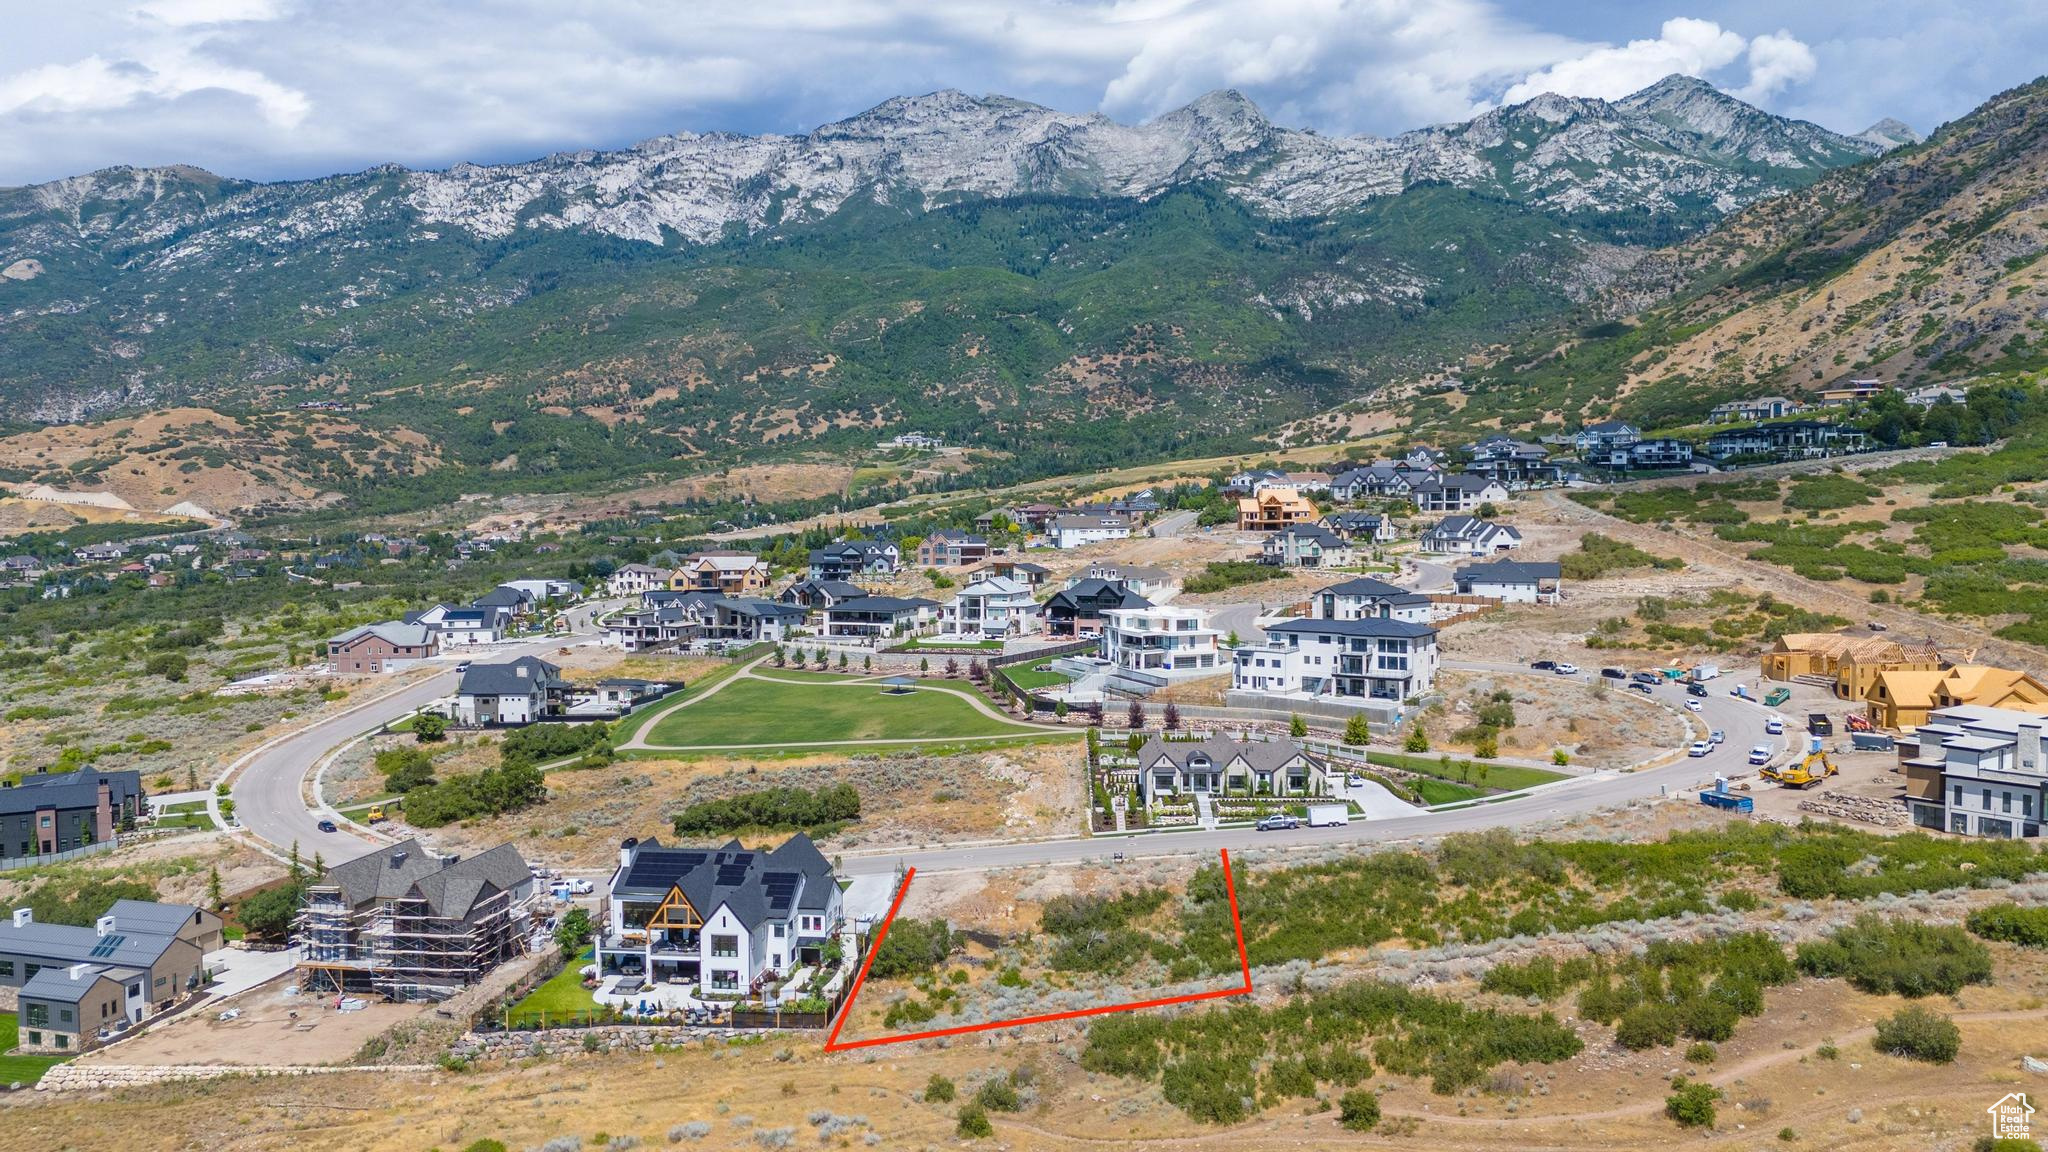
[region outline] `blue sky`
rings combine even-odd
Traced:
[[[801,132],[899,95],[953,87],[1141,121],[1218,87],[1241,88],[1279,122],[1334,133],[1390,134],[1548,91],[1613,98],[1675,70],[1701,76],[1755,104],[1851,133],[1890,115],[1924,132],[2039,72],[2048,58],[2048,3],[2000,0],[1950,6],[1919,0],[1703,0],[1666,7],[1606,0],[1567,4],[1517,0],[848,0],[405,0],[0,0],[0,186],[48,180],[116,164],[192,164],[258,180],[314,176],[387,162],[430,167],[521,159],[559,150],[615,146],[673,131]]]

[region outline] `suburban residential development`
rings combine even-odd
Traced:
[[[577,5],[359,6],[143,1],[17,13],[0,59],[0,1150],[435,1152],[848,1149],[1613,1152],[1650,1148],[2039,1152],[2048,1100],[2048,93],[2041,18],[2023,6],[1711,6],[1012,4],[993,22],[953,8]]]

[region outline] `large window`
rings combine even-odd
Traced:
[[[711,987],[717,990],[736,990],[739,986],[739,976],[737,970],[719,969],[714,969],[711,974]]]
[[[24,1020],[27,1024],[33,1026],[47,1026],[49,1022],[49,1016],[48,1005],[39,1003],[30,1003],[25,1006]]]
[[[712,935],[711,940],[711,953],[713,957],[724,958],[733,958],[738,956],[738,937],[733,935]]]

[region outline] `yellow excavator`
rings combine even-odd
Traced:
[[[1803,789],[1814,787],[1826,778],[1836,775],[1839,770],[1822,749],[1820,736],[1810,737],[1808,751],[1802,759],[1779,766],[1763,768],[1759,773],[1760,777],[1787,787]]]

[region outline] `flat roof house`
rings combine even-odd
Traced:
[[[146,801],[138,770],[98,770],[84,768],[62,773],[34,772],[25,774],[16,785],[0,787],[0,859],[16,859],[52,855],[115,840],[121,828],[143,814]]]
[[[651,981],[693,985],[700,995],[738,999],[767,979],[819,961],[824,947],[839,931],[842,919],[841,891],[832,868],[808,837],[800,833],[772,851],[748,851],[736,840],[716,850],[664,846],[654,839],[628,839],[621,845],[618,865],[607,886],[604,925],[595,949],[600,972],[637,974]]]
[[[343,674],[375,674],[395,671],[432,657],[439,652],[439,636],[431,626],[417,624],[407,624],[395,621],[360,626],[330,639],[328,643],[328,657],[336,672]]]
[[[527,905],[536,890],[532,870],[515,847],[507,843],[467,858],[437,856],[410,839],[329,868],[308,884],[305,901],[294,924],[293,940],[301,949],[298,971],[302,988],[344,992],[373,992],[401,1001],[443,1001],[476,982],[502,962],[524,953],[529,931]]]
[[[1215,673],[1226,665],[1217,648],[1222,634],[1210,626],[1210,611],[1204,607],[1154,606],[1106,610],[1102,639],[1102,656],[1115,666],[1114,678],[1143,689],[1160,687],[1173,680]]]
[[[968,583],[944,609],[941,626],[942,632],[964,636],[1007,638],[1038,632],[1041,620],[1040,608],[1034,599],[1031,587],[1023,582],[1001,577],[990,577]]]
[[[1907,783],[1905,800],[1915,826],[1965,835],[2010,839],[2041,837],[2044,807],[2048,807],[2048,764],[2043,761],[2042,735],[2048,719],[2029,712],[1961,705],[1935,710],[1916,732],[1917,744],[1901,743],[1900,750]]]
[[[923,630],[936,619],[939,607],[936,601],[925,598],[904,598],[870,595],[838,602],[820,610],[821,625],[825,635],[836,637],[863,637],[884,638],[910,634]]]
[[[1233,692],[1260,692],[1271,695],[1393,705],[1429,691],[1439,664],[1436,629],[1424,624],[1387,618],[1361,618],[1348,620],[1295,619],[1267,629],[1265,644],[1238,648],[1233,665]],[[1256,662],[1262,657],[1269,663],[1262,667]]]

